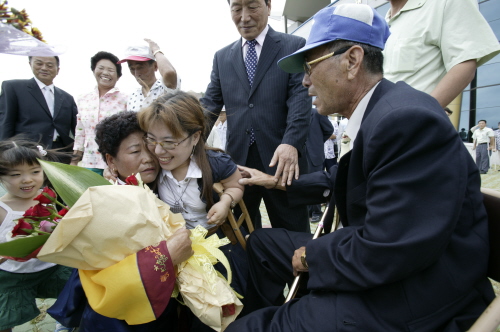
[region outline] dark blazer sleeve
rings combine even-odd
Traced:
[[[479,174],[472,165],[472,160],[447,119],[437,104],[432,108],[422,107],[422,103],[414,100],[411,106],[405,106],[367,120],[367,125],[362,124],[352,150],[350,172],[356,164],[358,171],[354,176],[361,180],[347,192],[348,226],[322,237],[307,244],[307,259],[309,267],[309,279],[308,288],[350,292],[366,290],[404,280],[408,280],[438,266],[438,272],[432,276],[436,283],[453,273],[453,267],[465,258],[462,253],[488,247],[480,221],[482,212]],[[480,255],[478,251],[468,255],[478,261]],[[466,278],[466,273],[454,271],[462,278]],[[387,99],[384,106],[391,109]],[[461,254],[453,257],[455,250]],[[450,165],[460,165],[460,167],[447,167]],[[456,238],[454,245],[449,243]]]
[[[334,187],[335,179],[337,172],[337,165],[334,165],[328,172],[324,171],[320,171],[307,174],[301,174],[298,180],[293,180],[292,185],[287,187],[287,198],[290,205],[312,205],[324,203],[329,201]],[[325,197],[325,191],[327,194]]]
[[[304,73],[296,73],[294,74],[289,74],[289,80],[287,98],[286,104],[288,108],[287,125],[286,130],[281,143],[294,146],[299,152],[303,151],[303,147],[307,137],[308,130],[303,129],[308,128],[308,124],[310,120],[310,111],[312,107],[312,99],[308,96],[308,91],[302,84]],[[302,48],[305,44],[305,39],[301,38],[295,41],[297,45],[295,50]]]
[[[219,51],[214,56],[210,82],[207,88],[204,96],[199,100],[205,109],[205,114],[208,120],[209,124],[209,130],[207,130],[207,138],[210,131],[217,119],[224,104],[223,96],[221,87],[219,74],[218,63],[218,57]]]
[[[74,138],[75,136],[75,130],[77,122],[77,118],[78,110],[76,103],[73,97],[70,95],[72,100],[71,113],[72,113],[71,124],[70,130],[73,136]]]
[[[0,139],[6,139],[11,137],[15,135],[15,126],[17,119],[18,107],[17,98],[15,94],[15,90],[10,82],[4,81],[2,84],[2,90],[0,94]]]

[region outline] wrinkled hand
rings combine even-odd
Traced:
[[[117,174],[116,170],[113,170],[108,167],[106,167],[103,172],[103,177],[108,180],[110,180],[114,182],[116,182],[118,177],[118,172]]]
[[[284,186],[287,184],[291,186],[293,178],[298,179],[299,175],[298,157],[298,153],[296,148],[290,145],[286,144],[280,144],[276,150],[269,166],[274,167],[278,163],[277,169],[274,177],[275,181],[279,180],[280,176],[282,177],[282,181],[281,185]]]
[[[293,271],[294,276],[297,276],[299,272],[306,272],[309,270],[303,266],[302,262],[301,257],[305,250],[304,246],[296,250],[295,249],[294,255],[292,259],[292,263]]]
[[[271,189],[275,187],[277,181],[275,181],[273,176],[269,175],[258,170],[238,165],[238,168],[241,173],[242,179],[238,180],[238,183],[242,185],[256,185],[263,186],[267,189]]]
[[[186,260],[193,255],[194,251],[192,249],[191,245],[192,243],[189,237],[191,232],[187,229],[183,228],[176,231],[167,241],[167,247],[174,266]]]
[[[160,50],[160,48],[158,44],[150,39],[147,38],[143,39],[147,42],[152,53],[153,53],[158,50]]]
[[[208,220],[207,223],[210,224],[220,225],[224,223],[227,218],[227,217],[229,210],[229,205],[222,201],[217,202],[219,203],[214,204],[210,210],[208,212],[207,216]]]

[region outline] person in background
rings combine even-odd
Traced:
[[[27,80],[15,80],[3,81],[0,97],[0,139],[6,139],[21,133],[26,134],[28,138],[34,142],[40,142],[49,149],[63,148],[71,153],[74,140],[76,121],[77,107],[72,96],[61,89],[54,86],[53,81],[60,71],[60,62],[58,56],[48,57],[30,56],[28,60],[35,78]],[[70,163],[68,158],[64,162]]]
[[[90,59],[91,65],[90,67],[98,85],[90,92],[79,97],[77,102],[78,110],[75,140],[73,151],[74,157],[71,162],[71,165],[77,165],[80,161],[82,167],[86,167],[102,176],[106,164],[98,150],[98,146],[95,140],[95,129],[98,123],[107,117],[126,110],[127,100],[127,95],[121,92],[115,86],[117,82],[122,75],[122,66],[118,63],[119,59],[114,55],[108,52],[101,51],[97,53]]]
[[[226,151],[227,126],[226,115],[225,108],[223,108],[216,122],[213,127],[207,140],[207,144],[212,147],[214,147]]]
[[[141,87],[131,94],[127,103],[127,110],[138,112],[140,109],[149,105],[160,96],[167,92],[173,92],[181,88],[181,80],[175,69],[160,48],[157,43],[149,39],[145,39],[149,46],[129,46],[125,52],[125,58],[117,63],[127,62],[130,71]],[[156,79],[156,71],[160,71],[161,79]]]
[[[491,153],[491,150],[495,148],[495,142],[494,133],[491,128],[486,127],[486,120],[479,120],[477,126],[473,127],[474,128],[472,137],[474,142],[473,146],[473,150],[476,150],[476,164],[481,174],[487,174],[490,166],[489,161],[489,157]]]
[[[348,118],[344,117],[339,121],[338,128],[338,133],[336,141],[338,149],[337,162],[340,157],[340,155],[342,152],[342,137],[344,136],[344,132],[348,124],[349,120]]]
[[[268,24],[268,18],[271,12],[271,0],[229,0],[229,11],[241,38],[218,51],[214,57],[211,79],[204,97],[199,100],[207,111],[210,127],[215,122],[223,106],[225,106],[227,115],[227,151],[237,164],[259,169],[269,174],[274,174],[276,181],[289,182],[301,173],[307,173],[307,163],[304,149],[310,117],[311,99],[301,84],[302,74],[288,74],[281,72],[276,63],[279,58],[302,47],[305,42],[303,38],[274,31]],[[262,227],[258,217],[260,204],[263,199],[272,227],[280,227],[292,230],[309,232],[310,228],[306,206],[289,206],[285,196],[279,191],[270,191],[257,187],[249,187],[245,192],[244,200],[251,218],[256,228]]]
[[[333,132],[329,139],[324,143],[324,152],[325,156],[324,167],[327,171],[334,165],[337,163],[337,156],[338,152],[337,144],[337,140],[339,129],[338,123],[334,119],[329,116],[329,120],[333,127]]]
[[[478,0],[451,1],[433,0],[390,0],[390,8],[385,18],[390,27],[391,34],[387,42],[384,52],[384,77],[393,82],[402,81],[419,90],[427,93],[436,98],[443,108],[462,92],[474,77],[476,68],[482,65],[500,53],[500,46],[497,38],[489,25],[478,9]]]
[[[462,140],[462,141],[466,142],[467,140],[467,133],[465,129],[466,128],[462,128],[460,132],[459,131],[459,135]]]
[[[498,153],[498,157],[500,160],[500,121],[498,124],[498,128],[494,130],[495,140],[495,145],[493,149],[493,152],[497,152]],[[500,171],[499,169],[498,171]]]

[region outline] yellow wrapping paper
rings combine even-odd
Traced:
[[[217,331],[222,331],[233,321],[234,321],[241,311],[243,306],[232,290],[229,285],[231,281],[231,271],[227,257],[217,248],[230,242],[227,238],[219,239],[216,234],[204,239],[208,231],[199,225],[195,229],[191,230],[192,247],[195,253],[186,261],[178,265],[177,283],[181,294],[185,303],[202,322]],[[218,259],[228,271],[228,282],[214,269],[213,265]],[[221,306],[235,304],[235,314],[225,317]]]
[[[169,237],[178,229],[185,227],[185,223],[181,215],[170,213],[169,206],[157,198],[149,189],[136,186],[102,186],[89,188],[63,218],[41,250],[37,258],[43,261],[51,262],[84,270],[101,270],[119,262],[129,256],[150,245],[156,244]]]

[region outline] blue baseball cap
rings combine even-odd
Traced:
[[[379,48],[383,51],[386,42],[390,34],[389,27],[383,18],[372,8],[365,4],[343,4],[341,5],[328,7],[324,8],[315,14],[313,18],[313,24],[305,46],[294,53],[279,60],[278,64],[283,71],[290,73],[298,73],[303,71],[304,57],[304,52],[324,44],[337,40],[343,40],[357,42],[370,45]]]

